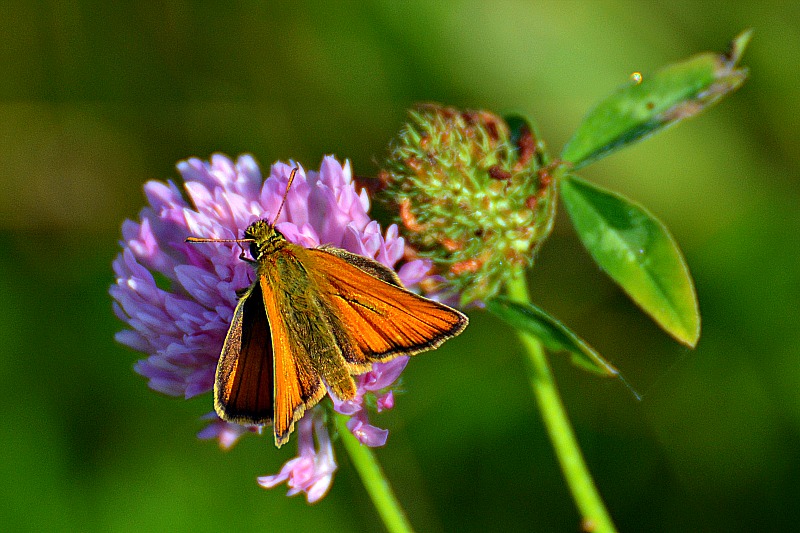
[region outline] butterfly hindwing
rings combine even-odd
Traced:
[[[270,331],[265,310],[260,286],[256,284],[244,293],[237,304],[231,324],[225,340],[216,372],[215,385],[215,409],[221,418],[233,422],[246,425],[253,424],[257,425],[270,423],[273,415],[273,354]]]

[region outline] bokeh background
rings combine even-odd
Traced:
[[[795,2],[429,2],[119,2],[6,0],[0,4],[0,350],[0,529],[7,531],[79,530],[84,531],[381,531],[382,526],[343,450],[336,450],[341,466],[329,496],[316,506],[256,486],[255,476],[275,472],[294,452],[294,444],[277,451],[267,439],[246,438],[229,453],[194,437],[212,403],[209,395],[186,402],[152,393],[131,368],[138,355],[114,343],[115,321],[108,293],[121,221],[138,215],[145,180],[175,178],[174,162],[190,156],[251,152],[265,167],[277,159],[294,159],[313,169],[328,152],[351,160],[357,175],[372,175],[410,105],[420,100],[525,114],[533,118],[556,154],[589,108],[638,69],[645,73],[703,50],[722,51],[735,33],[752,26],[756,34],[743,59],[752,76],[742,89],[702,115],[586,168],[581,175],[642,202],[670,227],[688,259],[699,294],[705,329],[696,351],[682,349],[648,320],[592,263],[562,215],[530,281],[538,303],[570,325],[620,369],[645,398],[638,403],[621,385],[579,372],[559,356],[551,361],[592,473],[621,531],[791,531],[800,523],[800,182],[799,4]],[[376,452],[418,531],[577,531],[580,523],[527,387],[518,345],[503,324],[476,310],[466,334],[409,365],[398,407],[378,420],[391,430],[389,444]]]

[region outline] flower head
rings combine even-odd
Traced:
[[[144,186],[149,205],[142,210],[137,221],[124,221],[122,228],[122,250],[113,263],[117,282],[110,288],[116,314],[129,327],[115,335],[118,342],[149,355],[135,364],[135,371],[148,379],[149,387],[164,394],[189,398],[212,390],[217,361],[237,302],[236,292],[252,283],[253,269],[239,258],[240,250],[236,245],[195,246],[184,242],[187,236],[235,239],[256,219],[272,220],[285,193],[289,176],[296,164],[274,163],[266,180],[252,157],[245,155],[234,161],[218,153],[208,162],[192,159],[178,163],[185,194],[172,182],[150,181]],[[368,218],[369,200],[365,191],[355,192],[350,167],[329,156],[324,158],[318,171],[299,170],[275,226],[289,241],[307,247],[329,244],[374,259],[391,268],[404,256],[404,242],[393,225],[383,234],[377,222]],[[201,438],[218,438],[223,447],[231,447],[247,430],[212,416],[213,422],[199,434]],[[426,276],[431,264],[421,259],[405,263],[397,273],[406,286],[414,286]],[[363,402],[364,394],[379,390],[364,384],[366,376],[359,376],[358,401]],[[365,410],[355,409],[362,433],[368,433]],[[371,373],[385,374],[380,367],[401,368],[406,363],[393,362],[376,365]],[[383,377],[381,390],[400,374],[395,372],[391,381]],[[361,440],[369,445],[383,444],[373,439]],[[301,426],[310,431],[310,421]],[[324,447],[317,429],[318,442]]]
[[[390,147],[390,153],[380,177],[386,196],[412,247],[420,257],[430,258],[443,278],[460,292],[462,303],[487,299],[497,293],[510,272],[530,265],[537,247],[550,231],[555,190],[544,160],[543,145],[537,141],[528,125],[520,121],[518,129],[494,114],[484,111],[461,111],[428,103],[411,112],[409,121]]]

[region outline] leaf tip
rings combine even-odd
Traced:
[[[753,28],[748,28],[739,33],[730,43],[728,52],[726,54],[727,61],[730,66],[736,65],[747,47],[753,35]]]
[[[690,348],[694,349],[699,341],[701,329],[699,314],[694,321],[693,327],[685,332],[687,334],[680,337],[676,337],[680,342]]]

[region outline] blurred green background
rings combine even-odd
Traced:
[[[532,116],[556,153],[588,109],[638,69],[645,73],[703,50],[722,51],[737,32],[753,26],[754,38],[742,61],[752,76],[742,89],[703,115],[589,167],[581,175],[643,203],[670,227],[687,257],[698,289],[705,330],[696,351],[682,349],[655,326],[592,264],[562,214],[531,278],[536,301],[575,329],[620,369],[645,398],[637,403],[621,385],[579,372],[558,356],[553,367],[586,457],[613,517],[622,531],[790,531],[800,523],[800,208],[798,2],[381,2],[106,2],[21,0],[0,2],[0,149],[4,163],[0,201],[0,384],[4,392],[0,410],[0,528],[6,531],[76,530],[89,531],[380,531],[383,527],[342,449],[336,451],[341,466],[329,496],[316,506],[256,486],[255,476],[275,472],[296,448],[275,449],[267,439],[246,438],[228,454],[194,436],[212,403],[209,395],[188,402],[153,394],[131,368],[138,355],[113,342],[118,329],[107,293],[121,222],[143,207],[145,180],[175,178],[174,162],[190,156],[252,152],[266,168],[273,160],[293,158],[314,169],[327,152],[351,160],[358,175],[372,175],[410,105],[421,100]],[[580,524],[527,387],[518,346],[505,326],[481,312],[472,312],[472,327],[442,349],[412,361],[396,409],[375,419],[391,431],[389,444],[376,452],[418,531],[576,531]]]

